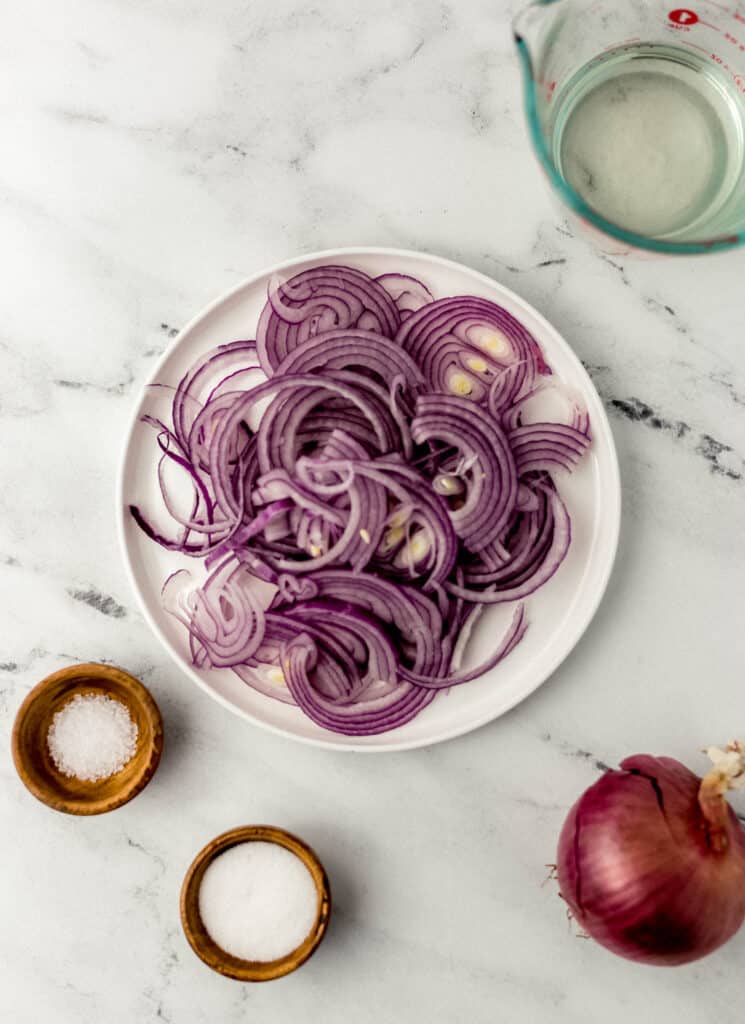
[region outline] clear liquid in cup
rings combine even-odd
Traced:
[[[624,47],[611,51],[578,71],[553,101],[553,158],[562,176],[597,213],[618,226],[650,238],[668,239],[716,230],[736,200],[735,191],[743,171],[744,143],[743,107],[731,79],[708,59],[686,49],[649,44]]]

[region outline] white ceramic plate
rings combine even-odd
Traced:
[[[158,507],[157,457],[152,428],[141,424],[142,413],[163,413],[164,390],[145,387],[135,409],[127,436],[119,483],[117,518],[126,565],[148,623],[183,671],[209,695],[244,718],[270,730],[311,744],[344,750],[395,751],[436,743],[470,731],[506,712],[544,682],[574,647],[593,617],[605,589],[615,556],[620,522],[620,485],[617,458],[607,418],[599,397],[581,363],[555,329],[521,298],[487,277],[454,262],[425,254],[387,249],[361,248],[329,251],[302,257],[263,271],[212,304],[183,329],[156,368],[149,383],[175,385],[196,360],[214,345],[253,336],[271,274],[292,274],[323,263],[343,263],[376,275],[393,271],[421,278],[436,297],[470,293],[495,301],[517,317],[537,339],[557,378],[581,395],[590,414],[593,436],[591,449],[571,476],[562,473],[557,485],[571,515],[573,536],[570,552],[554,577],[527,601],[530,626],[523,640],[505,661],[481,678],[440,695],[410,723],[382,735],[349,738],[322,729],[295,707],[265,697],[227,670],[196,671],[190,662],[185,630],[161,608],[160,591],[164,579],[177,568],[199,569],[199,562],[161,549],[138,529],[127,510],[130,503],[149,509]],[[511,608],[489,608],[469,646],[466,667],[476,665],[488,655],[491,642],[511,616]]]

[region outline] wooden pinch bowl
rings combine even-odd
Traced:
[[[151,694],[139,681],[119,668],[95,663],[71,665],[45,678],[27,695],[16,716],[12,736],[12,753],[17,773],[26,787],[36,798],[57,811],[78,815],[93,815],[108,812],[128,802],[146,786],[158,766],[163,746],[163,727],[160,712]],[[97,781],[86,781],[64,775],[56,767],[48,750],[47,735],[54,716],[74,695],[107,695],[125,705],[138,730],[135,754],[118,773]]]
[[[269,826],[245,826],[233,829],[216,837],[201,850],[189,868],[182,885],[180,905],[182,926],[189,944],[200,959],[216,972],[236,980],[247,982],[269,981],[289,974],[305,963],[318,947],[326,933],[331,911],[331,896],[328,878],[321,862],[312,849],[299,838],[280,828]],[[204,874],[214,859],[232,847],[252,840],[278,844],[300,858],[312,876],[317,891],[317,911],[315,924],[305,939],[297,948],[281,958],[271,961],[247,961],[231,955],[215,943],[206,931],[199,912],[199,891]]]

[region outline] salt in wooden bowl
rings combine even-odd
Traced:
[[[45,678],[27,695],[16,716],[12,736],[12,753],[17,772],[27,789],[38,799],[57,811],[78,815],[94,815],[114,810],[132,799],[150,782],[159,762],[163,745],[163,727],[160,712],[151,694],[137,679],[117,667],[93,663],[68,666]],[[135,754],[122,769],[109,777],[95,781],[87,781],[64,775],[54,764],[47,743],[48,731],[55,714],[76,695],[86,696],[98,694],[110,697],[125,705],[138,731]]]
[[[201,850],[192,863],[185,877],[181,892],[181,921],[187,939],[195,953],[211,968],[222,975],[245,982],[258,982],[272,980],[293,972],[306,962],[319,946],[326,932],[331,912],[331,896],[328,878],[321,862],[312,849],[299,838],[280,828],[269,826],[244,826],[225,832],[214,839]],[[278,844],[297,856],[311,874],[317,892],[317,908],[315,924],[303,942],[287,955],[273,961],[248,961],[231,955],[215,943],[206,930],[199,911],[199,890],[206,870],[217,857],[232,847],[252,841]]]

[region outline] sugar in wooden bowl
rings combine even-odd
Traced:
[[[325,934],[330,913],[330,888],[325,872],[318,858],[303,841],[283,830],[266,826],[248,826],[223,834],[202,850],[189,869],[182,889],[181,906],[182,922],[187,938],[198,956],[216,971],[239,980],[264,981],[285,975],[301,966],[317,948]]]

